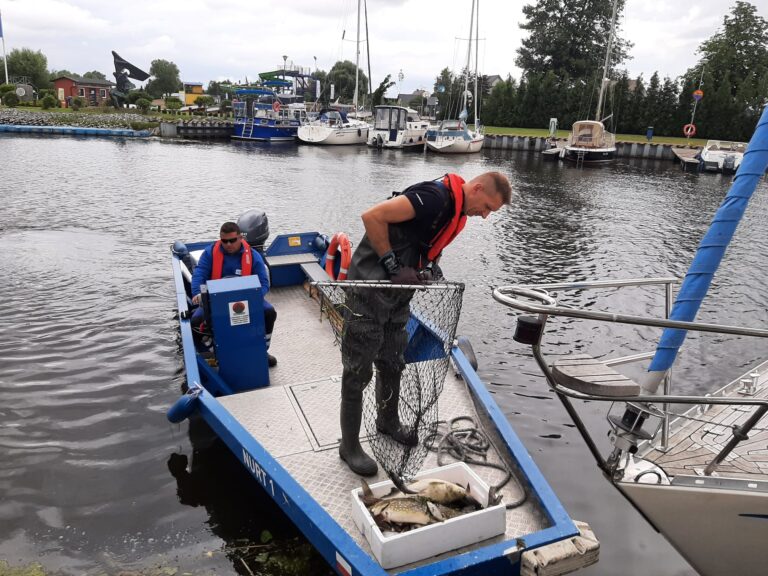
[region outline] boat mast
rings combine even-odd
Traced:
[[[606,53],[603,70],[603,75],[600,88],[598,101],[595,118],[596,121],[601,121],[601,113],[605,91],[609,81],[608,78],[608,72],[613,40],[614,38],[617,9],[618,0],[613,0],[611,23]]]
[[[360,4],[361,0],[358,0],[357,5],[357,22],[356,51],[356,59],[355,64],[356,68],[355,81],[355,87],[353,101],[355,116],[357,118],[358,100],[359,67],[360,43]]]
[[[466,112],[466,105],[468,86],[470,61],[472,41],[472,35],[474,24],[475,4],[475,0],[472,0],[472,10],[470,22],[469,41],[468,43],[467,58],[465,70],[465,80],[464,89],[462,97],[462,111]]]
[[[475,131],[477,132],[479,124],[478,119],[478,64],[479,42],[479,0],[476,0],[476,6],[475,37],[475,67],[474,90],[474,121]]]

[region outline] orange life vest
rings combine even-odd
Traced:
[[[215,243],[212,252],[213,259],[211,279],[214,280],[222,278],[224,255],[220,240]],[[241,257],[241,276],[248,276],[252,274],[252,266],[253,262],[251,248],[246,241],[241,239],[243,251]]]
[[[467,216],[462,213],[464,197],[462,186],[465,182],[459,175],[450,173],[452,174],[446,174],[442,181],[443,185],[450,191],[454,204],[454,213],[451,219],[438,233],[431,241],[429,250],[427,256],[428,261],[433,262],[441,253],[444,248],[456,237],[466,224]]]

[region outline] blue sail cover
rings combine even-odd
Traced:
[[[765,108],[728,193],[716,213],[708,231],[702,240],[688,272],[685,277],[671,312],[670,319],[680,321],[694,321],[697,313],[737,226],[758,183],[765,173],[768,166],[768,108]],[[687,334],[686,330],[666,328],[663,332],[642,387],[649,393],[654,393],[667,372],[672,366]]]

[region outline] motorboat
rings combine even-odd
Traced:
[[[393,148],[402,149],[423,147],[429,123],[421,118],[416,110],[406,107],[390,105],[383,105],[374,107],[374,122],[373,127],[369,132],[369,136],[367,142],[368,146],[378,148]]]
[[[302,98],[279,94],[267,88],[238,89],[235,94],[238,101],[233,102],[234,123],[232,139],[245,140],[275,142],[296,140],[298,128],[308,121],[305,106]]]
[[[452,293],[460,299],[463,284],[439,282],[418,287],[339,280],[345,256],[337,257],[336,246],[350,245],[314,231],[279,234],[263,251],[272,278],[268,299],[279,311],[269,350],[280,362],[269,368],[264,335],[263,298],[257,275],[209,280],[202,302],[207,331],[204,336],[192,326],[191,277],[198,258],[210,241],[175,242],[170,251],[183,362],[187,378],[180,399],[167,411],[170,422],[202,419],[231,450],[262,489],[278,505],[338,574],[380,576],[393,573],[414,575],[563,574],[595,563],[600,544],[586,523],[572,521],[476,372],[477,361],[468,339],[444,331],[445,315],[428,315],[415,302],[417,298]],[[444,363],[440,396],[428,407],[435,426],[422,419],[415,427],[424,464],[416,475],[441,478],[463,469],[467,482],[458,483],[480,500],[481,509],[402,532],[377,527],[360,501],[361,481],[338,456],[341,359],[336,336],[344,304],[329,296],[350,290],[399,289],[412,291],[405,372],[413,373],[421,386],[433,363]],[[471,457],[454,457],[440,447],[441,438],[452,430],[471,429],[489,439],[481,455],[476,444]],[[376,420],[365,417],[360,441],[369,455],[382,438]],[[377,476],[368,479],[372,495],[383,498],[392,486],[380,459]],[[241,227],[252,245],[266,244],[266,235]],[[407,405],[400,401],[400,419],[405,418]],[[440,428],[440,421],[452,422],[450,429]],[[425,443],[439,447],[434,452]]]
[[[708,140],[699,155],[702,171],[720,172],[726,174],[734,174],[740,165],[746,148],[747,144],[743,142],[737,142],[717,140]]]

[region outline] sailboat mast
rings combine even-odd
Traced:
[[[475,37],[475,66],[474,89],[474,121],[475,131],[477,131],[479,123],[478,120],[478,65],[479,43],[479,0],[476,0],[476,4]]]
[[[355,64],[356,68],[355,81],[355,87],[353,101],[355,116],[356,118],[358,107],[358,92],[359,76],[360,34],[360,4],[361,0],[358,0],[357,5],[357,31],[355,48],[356,52],[356,59]]]
[[[614,36],[618,0],[613,0],[611,23],[603,70],[603,75],[600,88],[598,101],[595,118],[596,121],[601,121],[601,113],[605,92],[608,82],[608,72],[612,47]]]
[[[466,111],[466,103],[468,87],[470,61],[473,29],[474,25],[475,5],[475,0],[472,0],[472,9],[470,23],[469,38],[465,71],[465,80],[464,89],[462,97],[462,110]]]

